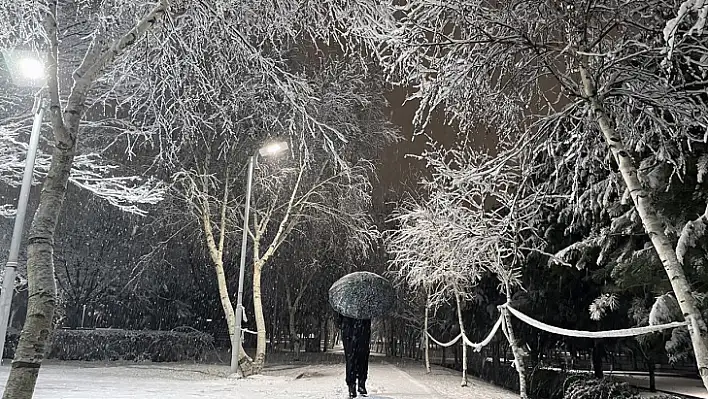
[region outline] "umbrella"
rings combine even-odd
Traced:
[[[386,279],[374,273],[368,272],[356,272],[344,276],[334,283],[329,290],[329,301],[334,310],[345,316],[358,319],[369,319],[381,316],[388,312],[393,308],[395,297],[394,289],[390,282]]]

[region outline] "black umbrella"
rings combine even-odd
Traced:
[[[329,290],[329,301],[334,310],[345,316],[358,319],[369,319],[384,315],[392,309],[395,301],[395,295],[393,287],[388,280],[374,273],[368,272],[357,272],[346,275],[335,282]]]

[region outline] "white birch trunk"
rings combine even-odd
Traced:
[[[261,372],[265,364],[266,350],[266,328],[262,302],[261,277],[263,262],[257,260],[254,264],[253,291],[254,310],[257,330],[257,343],[256,354],[253,363],[253,372],[257,374]]]
[[[263,311],[261,281],[262,268],[275,253],[296,223],[296,220],[291,219],[294,203],[305,168],[301,168],[292,192],[283,218],[280,222],[272,241],[261,255],[261,239],[271,219],[273,210],[271,209],[263,218],[259,223],[258,218],[254,214],[253,221],[254,226],[253,243],[254,275],[253,276],[253,294],[254,310],[257,329],[257,343],[256,354],[253,363],[253,373],[260,373],[264,367],[266,355],[266,325]]]
[[[464,387],[468,385],[467,372],[467,347],[463,338],[462,343],[462,377],[461,386]],[[466,335],[466,332],[464,326],[461,307],[461,302],[459,293],[455,292],[455,296],[457,307],[458,321],[460,328],[461,334]]]
[[[80,121],[85,112],[88,91],[98,75],[104,68],[155,25],[166,12],[167,4],[164,0],[156,6],[128,32],[117,40],[108,48],[87,55],[74,73],[74,84],[65,108],[62,112],[59,96],[56,61],[58,52],[57,23],[57,0],[49,1],[45,22],[50,48],[47,71],[50,97],[50,114],[55,142],[50,168],[42,188],[39,206],[35,213],[28,238],[29,244],[27,249],[28,305],[27,315],[3,395],[3,399],[28,399],[32,398],[40,368],[49,343],[55,307],[56,288],[53,255],[55,232],[65,196],[69,177],[77,147]]]
[[[620,135],[616,132],[597,94],[595,85],[584,64],[580,69],[583,86],[583,93],[590,105],[606,142],[618,165],[619,169],[647,233],[662,263],[682,311],[685,319],[689,324],[689,330],[697,366],[704,385],[708,390],[708,329],[704,320],[691,293],[691,288],[671,242],[664,232],[663,224],[646,191],[642,186],[637,176],[637,169],[627,150],[624,146]]]
[[[430,364],[429,351],[429,339],[428,335],[429,319],[429,315],[430,301],[429,296],[426,302],[425,312],[424,331],[424,342],[423,340],[424,348],[425,363],[426,369],[426,374],[431,372]]]
[[[219,250],[216,245],[211,228],[210,219],[207,215],[203,214],[202,220],[210,256],[212,260],[217,279],[217,284],[219,297],[227,324],[231,345],[231,351],[235,350],[236,326],[236,315],[231,301],[224,269],[223,260],[223,251]],[[238,364],[232,364],[232,371],[240,364],[242,368],[242,375],[247,376],[251,374],[250,365],[251,360],[247,355],[241,346],[239,354]],[[206,211],[208,211],[208,204],[205,204]]]
[[[242,344],[238,352],[240,358],[236,359],[237,334],[242,333],[237,330],[236,315],[230,297],[224,267],[223,259],[226,236],[226,223],[229,191],[228,178],[229,171],[227,167],[222,201],[220,208],[219,236],[218,243],[215,238],[211,218],[211,205],[208,196],[208,184],[205,183],[203,195],[200,202],[200,209],[202,226],[205,237],[208,250],[215,270],[220,301],[224,312],[230,339],[232,353],[230,369],[232,373],[236,373],[238,367],[242,368],[242,375],[245,376],[252,374],[252,369],[251,360],[244,351]]]
[[[507,338],[514,356],[514,363],[519,377],[520,395],[520,399],[528,399],[527,388],[525,363],[524,358],[524,354],[522,350],[519,346],[512,325],[510,316],[506,307],[502,307],[501,310],[504,319],[502,323],[503,332],[504,332]]]

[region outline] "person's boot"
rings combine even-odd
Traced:
[[[355,384],[350,384],[352,385],[348,385],[349,394],[349,398],[355,398],[357,397],[356,386]]]
[[[367,389],[366,391],[365,381],[359,381],[358,386],[358,391],[360,394],[364,396],[368,394]]]

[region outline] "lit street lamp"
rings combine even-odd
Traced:
[[[35,161],[44,111],[42,93],[41,89],[35,96],[33,110],[34,119],[26,158],[22,183],[14,222],[14,226],[7,263],[5,268],[0,297],[0,336],[2,340],[0,347],[0,364],[2,359],[12,301],[18,259],[28,201],[32,182]],[[14,83],[19,86],[34,87],[44,87],[44,66],[35,53],[24,51],[15,50],[2,52]]]
[[[243,230],[239,274],[236,312],[236,328],[232,351],[231,368],[231,373],[241,373],[238,365],[242,338],[241,329],[243,313],[242,298],[243,300],[243,287],[248,235],[250,206],[253,174],[257,158],[257,153],[249,157],[247,180]],[[287,142],[274,142],[259,149],[258,152],[262,157],[275,156],[289,149]]]
[[[44,71],[44,67],[43,63],[39,60],[35,58],[31,57],[26,57],[18,60],[18,65],[26,78],[33,81],[42,81],[45,75]]]

